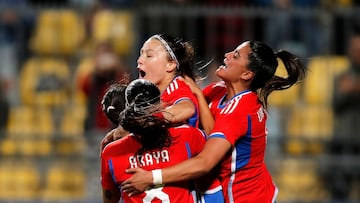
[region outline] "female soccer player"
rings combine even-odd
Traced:
[[[211,100],[209,105],[215,118],[215,125],[202,151],[196,156],[172,167],[164,168],[160,172],[154,173],[137,168],[127,170],[128,173],[135,173],[132,177],[122,183],[122,189],[130,195],[133,195],[159,180],[164,184],[170,183],[174,181],[187,180],[204,175],[220,163],[220,180],[222,184],[226,202],[275,202],[277,194],[277,189],[268,171],[264,161],[266,142],[267,99],[272,91],[289,88],[305,76],[306,68],[296,56],[286,51],[275,52],[268,46],[262,42],[254,41],[246,41],[238,46],[234,51],[225,54],[224,64],[216,70],[216,75],[221,78],[223,82],[212,85],[208,95]],[[289,76],[285,78],[274,75],[278,64],[277,58],[282,60]]]
[[[103,191],[103,202],[108,203],[123,202],[152,202],[153,200],[161,202],[189,202],[193,203],[196,199],[192,193],[190,181],[180,181],[163,185],[160,180],[146,191],[130,197],[122,191],[120,186],[123,181],[131,176],[125,173],[125,169],[139,167],[149,170],[154,170],[154,174],[161,171],[155,169],[172,165],[189,158],[200,152],[205,143],[205,135],[198,129],[185,124],[174,127],[161,114],[163,109],[160,103],[160,90],[152,83],[143,79],[137,79],[130,83],[126,89],[125,94],[126,98],[116,97],[123,100],[126,99],[126,109],[120,113],[119,120],[120,125],[126,130],[132,133],[122,138],[107,145],[104,149],[101,155],[101,180]],[[108,105],[110,100],[104,100],[105,106],[111,110],[120,109],[116,107],[111,108],[112,105]],[[218,191],[222,197],[221,186]],[[218,199],[213,202],[224,201]],[[119,89],[115,89],[119,94]]]
[[[166,111],[163,112],[163,116],[172,123],[187,123],[195,127],[199,127],[199,120],[201,125],[200,127],[208,134],[213,127],[214,121],[209,110],[203,107],[201,112],[199,112],[199,105],[197,99],[188,86],[182,79],[185,76],[195,80],[197,75],[196,68],[194,64],[194,49],[190,43],[181,39],[165,34],[157,34],[146,40],[141,49],[139,57],[137,61],[137,69],[139,73],[139,78],[146,79],[152,82],[160,89],[162,101],[167,104]],[[119,130],[115,129],[107,134],[102,141],[100,145],[101,149],[110,142],[119,138],[113,135],[115,134],[119,134]],[[120,134],[126,135],[128,132],[122,133],[120,130]]]
[[[155,84],[159,89],[161,93],[161,100],[169,106],[166,111],[168,112],[163,116],[173,123],[181,123],[186,122],[192,126],[198,127],[199,112],[198,111],[198,104],[197,100],[186,83],[178,78],[185,76],[185,75],[195,80],[194,63],[194,52],[193,48],[189,43],[171,36],[163,34],[161,35],[158,34],[151,37],[144,43],[140,51],[140,55],[137,61],[138,65],[139,78],[147,79]]]

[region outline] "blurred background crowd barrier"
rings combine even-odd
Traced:
[[[309,68],[308,76],[302,83],[288,90],[270,96],[268,149],[266,160],[279,190],[278,203],[327,202],[360,202],[360,130],[359,91],[359,71],[352,74],[357,85],[357,94],[348,105],[355,116],[348,121],[349,126],[345,136],[335,132],[341,127],[333,107],[337,77],[350,70],[352,62],[348,54],[348,43],[357,25],[360,26],[360,12],[359,1],[353,0],[256,0],[252,1],[188,0],[149,1],[145,0],[75,0],[55,1],[0,0],[0,202],[22,202],[26,203],[45,202],[84,203],[101,202],[101,193],[99,161],[99,141],[112,126],[102,117],[99,102],[103,90],[110,81],[122,80],[125,72],[132,79],[137,77],[136,62],[140,48],[145,39],[156,33],[167,33],[187,39],[194,45],[199,63],[214,60],[205,72],[208,76],[200,85],[205,85],[216,80],[211,72],[222,62],[224,53],[232,50],[244,40],[262,40],[276,49],[285,49],[298,55]],[[281,63],[276,74],[287,75]],[[118,72],[120,77],[114,77]]]

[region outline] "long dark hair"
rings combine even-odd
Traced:
[[[160,103],[160,91],[154,84],[147,80],[143,79],[136,79],[130,83],[126,89],[125,95],[126,101],[126,107],[124,111],[120,113],[120,125],[126,130],[133,133],[142,146],[137,153],[141,154],[146,151],[167,147],[171,146],[172,140],[168,128],[171,127],[171,123],[166,120],[162,115],[161,112],[163,108]]]
[[[267,45],[265,43],[257,41],[250,41],[249,44],[251,49],[251,53],[249,55],[249,70],[253,71],[255,75],[251,84],[249,88],[253,91],[258,91],[260,100],[263,104],[266,109],[268,105],[267,99],[269,95],[275,90],[281,90],[286,89],[290,87],[296,83],[304,78],[306,74],[306,66],[302,63],[298,57],[288,51],[282,50],[275,52]],[[278,63],[277,58],[280,58],[283,62],[288,74],[288,77],[282,77],[275,75],[276,68],[278,67]]]

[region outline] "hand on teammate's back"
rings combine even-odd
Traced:
[[[105,135],[103,139],[101,140],[100,145],[100,155],[105,146],[110,143],[123,137],[127,135],[129,133],[120,126],[117,126],[119,127],[113,129]]]

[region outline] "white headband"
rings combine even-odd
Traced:
[[[173,61],[174,60],[175,61],[177,65],[177,69],[179,69],[179,63],[173,51],[170,47],[168,43],[159,35],[157,34],[158,35],[154,35],[150,38],[155,38],[159,40],[163,45],[164,46],[171,57]]]

